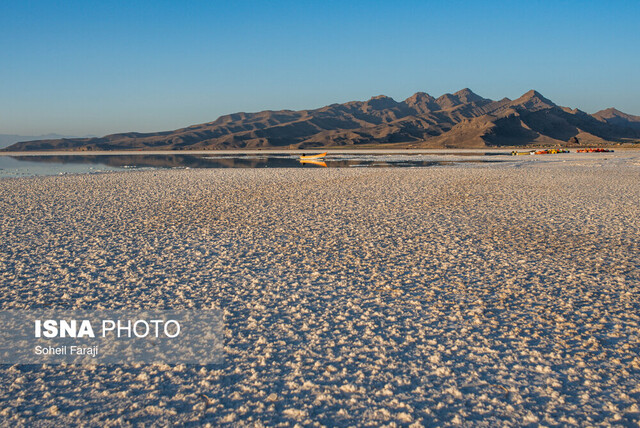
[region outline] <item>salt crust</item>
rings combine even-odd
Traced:
[[[223,308],[226,322],[226,361],[218,366],[150,365],[122,366],[0,366],[0,422],[21,425],[121,424],[344,425],[527,425],[624,425],[638,423],[640,390],[640,265],[640,165],[638,154],[547,161],[419,169],[237,170],[169,170],[0,180],[0,304],[2,309],[45,307],[84,308]]]

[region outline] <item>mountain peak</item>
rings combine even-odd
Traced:
[[[424,100],[428,99],[429,100],[433,100],[434,98],[430,95],[427,93],[419,91],[412,95],[411,97],[407,98],[407,100]]]
[[[477,96],[471,89],[467,88],[464,88],[454,93],[453,95],[455,95],[459,97],[462,96],[473,95]]]
[[[613,107],[609,107],[609,108],[602,110],[594,114],[606,115],[604,114],[611,115],[616,115],[614,116],[624,115],[624,113]]]
[[[436,99],[427,93],[423,92],[417,92],[403,102],[410,106],[421,104],[427,104],[432,103]]]
[[[465,88],[453,94],[453,95],[458,98],[461,102],[466,103],[477,102],[481,102],[486,101],[486,99],[476,94],[469,88]]]
[[[462,103],[458,97],[449,93],[446,93],[438,97],[435,102],[442,108],[445,109],[449,109],[454,107]]]
[[[531,89],[520,97],[521,100],[539,99],[549,103],[553,104],[552,102],[537,91],[533,89]]]
[[[594,117],[607,121],[607,122],[616,121],[620,124],[620,121],[635,122],[637,123],[640,122],[640,116],[636,116],[624,113],[613,107],[611,107],[597,112],[592,115]]]
[[[398,104],[393,98],[383,95],[379,95],[371,98],[365,103],[365,105],[377,110],[384,109],[393,108]]]
[[[521,98],[529,98],[538,97],[542,97],[542,94],[541,94],[537,91],[533,89],[531,89],[521,96]]]
[[[413,109],[419,113],[424,113],[440,108],[434,102],[436,99],[427,93],[423,92],[416,92],[415,94],[405,100],[404,99],[404,104]]]
[[[385,95],[378,95],[370,98],[370,100],[389,100],[394,101],[393,98],[389,97]]]
[[[545,97],[537,91],[532,89],[524,94],[519,98],[515,100],[510,104],[520,106],[533,110],[537,110],[549,108],[557,106],[557,105]]]

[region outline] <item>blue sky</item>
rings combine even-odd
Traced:
[[[612,106],[640,116],[640,1],[440,1],[226,1],[13,1],[0,3],[0,133],[30,135],[53,132],[70,135],[103,134],[128,131],[160,131],[211,121],[223,114],[239,111],[313,108],[337,102],[366,99],[383,93],[399,101],[420,90],[436,96],[468,87],[486,98],[517,97],[533,87],[558,104],[593,112]]]

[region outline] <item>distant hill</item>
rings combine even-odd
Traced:
[[[635,116],[623,113],[614,108],[609,108],[598,112],[592,115],[598,119],[605,122],[616,126],[631,127],[636,129],[640,129],[640,116]]]
[[[19,142],[4,150],[145,150],[293,148],[352,147],[477,148],[490,147],[537,145],[565,146],[579,144],[606,144],[640,140],[640,117],[626,114],[612,108],[591,115],[579,110],[559,106],[533,89],[514,101],[507,98],[496,101],[479,96],[467,88],[452,94],[445,94],[437,98],[421,91],[399,103],[383,94],[368,100],[334,104],[317,109],[296,111],[287,110],[252,113],[238,113],[222,116],[215,121],[172,131],[149,133],[132,132],[109,135],[99,138],[61,138]]]
[[[32,140],[55,139],[67,138],[70,136],[66,136],[57,134],[49,134],[37,136],[27,136],[11,134],[0,134],[0,148],[6,147],[17,142]]]

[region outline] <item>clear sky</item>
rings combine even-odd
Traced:
[[[367,99],[380,93],[401,100],[420,90],[436,96],[468,87],[483,96],[494,99],[515,98],[532,88],[559,104],[592,112],[613,106],[628,113],[640,115],[640,1],[349,1],[239,1],[51,1],[3,0],[0,7],[0,134],[35,135],[52,132],[69,135],[102,134],[129,131],[160,131],[211,121],[223,114],[241,111],[314,108],[333,103]]]

